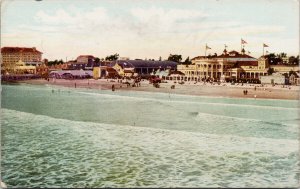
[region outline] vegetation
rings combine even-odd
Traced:
[[[191,61],[188,56],[186,59],[182,64],[188,65],[193,63]]]
[[[182,56],[181,55],[173,54],[175,55],[170,54],[168,58],[169,61],[172,61],[180,63],[182,59]]]
[[[287,54],[282,52],[282,53],[277,54],[273,53],[271,53],[267,55],[266,54],[266,58],[268,58],[268,63],[271,65],[277,65],[281,64],[290,65],[295,65],[299,64],[299,54],[297,57],[293,56],[290,56],[287,60]]]
[[[275,71],[274,72],[274,68],[269,68],[267,72],[269,74],[267,75],[272,75]]]
[[[297,77],[298,77],[298,76],[296,72],[291,70],[290,72],[289,70],[289,76],[293,75]]]
[[[47,66],[50,66],[54,65],[63,64],[64,63],[62,59],[60,60],[48,61]]]
[[[97,57],[94,59],[95,63],[99,63],[100,61],[101,60]]]
[[[116,53],[116,54],[108,56],[104,59],[107,61],[111,61],[118,60],[119,56],[120,55]]]

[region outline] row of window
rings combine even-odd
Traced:
[[[191,71],[187,71],[183,73],[186,75],[211,75],[211,73],[215,74],[219,74],[217,75],[221,74],[221,72],[205,72]],[[248,76],[249,74],[249,76],[252,75],[262,75],[265,73],[252,72],[248,72],[246,73],[239,73],[242,75],[244,74]],[[230,75],[231,72],[223,72],[223,74],[227,75],[228,74]]]

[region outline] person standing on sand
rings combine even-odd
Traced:
[[[113,83],[112,87],[112,91],[115,91],[115,87]]]

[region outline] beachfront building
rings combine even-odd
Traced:
[[[288,78],[287,78],[283,75],[280,73],[273,73],[272,75],[260,76],[260,80],[262,84],[274,84],[272,85],[280,84],[285,85],[283,84],[288,84]]]
[[[30,48],[26,47],[2,47],[1,50],[2,61],[1,66],[1,73],[13,73],[14,69],[15,71],[14,67],[16,67],[18,62],[21,61],[25,63],[25,66],[27,63],[31,65],[36,64],[33,66],[36,66],[42,63],[42,52],[38,51],[35,47]]]
[[[270,65],[270,69],[271,67],[274,71],[275,72],[282,73],[280,74],[289,73],[291,71],[295,72],[299,72],[300,71],[299,66],[300,65]]]
[[[14,68],[13,73],[18,74],[35,74],[36,72],[36,66],[29,65],[25,65],[27,64],[21,60],[19,60],[13,68],[13,70]]]
[[[111,67],[113,67],[117,64],[124,70],[131,70],[135,73],[139,75],[149,75],[153,72],[159,70],[168,70],[166,69],[176,70],[177,66],[178,63],[171,61],[162,61],[142,60],[117,60],[111,64]],[[118,71],[119,70],[115,67],[116,70]],[[128,73],[131,71],[127,71]]]
[[[165,77],[169,76],[170,72],[170,69],[166,69],[168,70],[157,70],[157,71],[150,74],[150,75],[154,75],[160,78],[160,79],[167,78]]]
[[[202,56],[196,57],[192,59],[192,64],[188,65],[178,65],[177,70],[182,72],[186,75],[180,78],[180,80],[192,80],[199,81],[205,79],[215,80],[219,81],[229,79],[236,79],[234,80],[243,79],[259,79],[259,76],[267,75],[268,65],[267,60],[263,57],[257,59],[246,54],[245,53],[244,48],[241,53],[235,51],[231,51],[227,53],[226,48],[221,55],[206,56]]]
[[[134,68],[125,68],[124,71],[124,77],[129,77],[130,78],[137,75],[134,71]]]
[[[289,84],[294,85],[299,85],[300,83],[300,74],[297,72],[293,72],[295,73],[290,74],[289,79]]]
[[[71,64],[68,62],[69,63],[65,63],[53,65],[49,66],[49,70],[51,71],[58,70],[65,70],[69,69]]]
[[[170,80],[180,80],[180,77],[181,79],[184,75],[185,74],[180,71],[176,70],[174,71],[170,71],[168,75],[169,76],[163,77],[163,79]]]
[[[86,70],[84,69],[89,70],[93,70],[93,69],[95,62],[95,57],[91,55],[81,55],[77,57],[76,61],[72,62],[70,62],[71,66],[70,64],[70,69],[80,70],[81,69]]]
[[[116,70],[120,76],[124,76],[125,75],[124,71],[125,65],[116,63],[115,64],[111,64],[113,65],[112,68]]]
[[[60,70],[52,71],[49,73],[49,77],[51,78],[64,79],[80,79],[91,78],[93,76],[93,72],[89,70],[85,70],[79,69],[81,70]]]
[[[119,78],[120,76],[116,69],[112,67],[106,66],[97,66],[93,68],[93,77],[94,79],[105,78]]]
[[[43,77],[47,77],[49,72],[49,68],[44,62],[43,64],[36,66],[36,72],[39,76]]]

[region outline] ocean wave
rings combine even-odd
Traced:
[[[6,171],[2,173],[3,181],[7,183],[8,187],[235,187],[239,186],[250,187],[270,187],[275,186],[290,187],[297,186],[299,171],[298,140],[249,137],[243,137],[235,135],[213,134],[145,127],[117,124],[109,124],[58,119],[43,115],[39,115],[6,109],[1,109],[2,119],[2,168]],[[211,115],[197,113],[196,117],[206,117]],[[221,119],[236,119],[228,116]],[[221,117],[212,117],[213,122]],[[245,121],[253,122],[257,120],[249,119]]]
[[[155,98],[147,97],[128,96],[116,94],[107,94],[91,92],[78,92],[76,93],[82,94],[95,96],[99,96],[103,97],[110,98],[113,100],[117,100],[118,99],[120,100],[125,99],[129,99],[143,101],[155,101],[169,103],[179,103],[190,104],[209,105],[224,106],[241,107],[265,109],[282,110],[298,110],[298,108],[288,107],[268,106],[262,105],[242,104],[225,103],[211,102],[207,102],[191,101],[186,99],[178,100],[179,99],[174,100],[173,98],[165,99],[161,99],[154,97]],[[172,96],[176,96],[178,94],[172,94]]]

